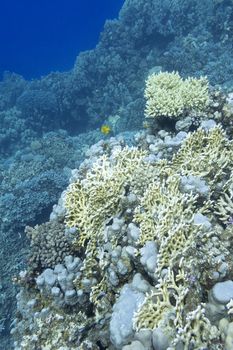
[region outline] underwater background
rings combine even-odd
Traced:
[[[213,88],[221,88],[226,94],[233,91],[233,0],[174,0],[76,1],[45,1],[36,2],[24,1],[5,1],[1,2],[0,21],[0,41],[1,45],[0,66],[1,79],[0,84],[0,339],[0,350],[7,350],[14,347],[10,333],[16,313],[16,302],[17,284],[12,284],[19,272],[26,268],[30,242],[24,228],[48,221],[53,207],[68,184],[72,169],[79,167],[91,145],[120,134],[128,145],[134,145],[134,134],[143,128],[145,102],[144,97],[145,81],[149,74],[161,71],[178,71],[183,78],[206,76]]]
[[[1,78],[4,71],[9,71],[17,73],[27,79],[38,78],[53,71],[63,71],[71,69],[78,53],[85,50],[93,49],[96,45],[105,20],[117,17],[119,11],[124,1],[120,0],[110,2],[106,0],[96,2],[92,0],[82,1],[69,0],[67,4],[65,0],[32,2],[28,0],[19,1],[1,1],[0,24],[0,35],[1,49],[0,74]]]

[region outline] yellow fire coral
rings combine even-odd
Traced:
[[[205,316],[204,305],[198,306],[196,310],[187,313],[186,306],[186,300],[189,294],[188,288],[189,284],[188,279],[190,268],[194,263],[191,252],[200,238],[200,226],[194,223],[194,215],[198,212],[205,212],[206,208],[214,210],[211,200],[202,203],[194,193],[183,193],[180,189],[179,183],[182,176],[190,175],[206,178],[211,191],[215,189],[216,183],[223,182],[231,177],[231,169],[233,165],[233,143],[227,139],[221,127],[217,126],[208,132],[200,129],[189,135],[171,161],[167,163],[166,176],[152,182],[145,193],[135,211],[134,220],[139,225],[140,233],[138,242],[139,246],[143,245],[148,241],[155,241],[158,247],[157,266],[155,274],[159,279],[159,283],[146,298],[144,302],[134,316],[134,326],[137,331],[143,328],[155,329],[160,326],[171,341],[171,349],[175,349],[176,342],[183,341],[186,350],[192,343],[195,349],[199,349],[202,345],[208,346],[213,339],[218,339],[219,335],[216,329],[211,324]],[[232,181],[228,180],[225,185],[228,194],[224,194],[217,203],[218,213],[224,223],[233,204],[230,198]],[[202,239],[208,240],[210,233],[202,233]],[[174,326],[170,327],[172,322]]]
[[[111,160],[104,155],[94,164],[92,168],[87,174],[86,179],[72,183],[69,187],[66,196],[65,204],[66,208],[66,223],[67,227],[76,227],[78,230],[78,235],[75,244],[75,248],[85,247],[85,256],[86,254],[85,264],[86,276],[92,275],[96,264],[95,258],[97,253],[97,241],[100,245],[104,238],[102,233],[105,223],[120,210],[119,205],[120,200],[125,192],[125,187],[130,180],[133,173],[141,164],[146,153],[135,148],[127,148],[127,147],[114,155],[114,159]]]
[[[135,314],[134,321],[134,328],[137,330],[144,328],[154,329],[160,326],[166,333],[171,335],[172,331],[171,323],[172,323],[176,326],[180,326],[182,323],[182,311],[185,297],[188,291],[188,289],[184,277],[182,269],[179,274],[175,277],[173,272],[169,269],[167,274],[165,278],[160,280],[154,291],[146,297],[139,311]],[[174,300],[172,304],[171,302],[172,298]]]
[[[65,207],[66,205],[66,225],[69,227],[77,227],[80,232],[78,240],[80,245],[82,246],[87,238],[93,237],[93,233],[109,218],[117,212],[119,201],[125,190],[124,186],[140,163],[145,155],[145,152],[132,148],[126,148],[120,152],[115,154],[115,158],[112,162],[104,155],[93,165],[92,169],[88,172],[85,180],[75,182],[70,185],[66,194]]]
[[[223,191],[223,192],[215,205],[215,213],[224,224],[228,224],[232,225],[233,223],[233,171],[232,171],[229,179],[224,186]]]
[[[172,162],[172,168],[176,171],[183,175],[195,175],[203,177],[208,177],[208,184],[211,185],[222,179],[232,166],[233,164],[233,143],[227,139],[224,130],[219,126],[217,126],[207,132],[202,129],[198,129],[196,132],[190,133],[183,143],[179,151],[174,156]]]
[[[209,102],[208,83],[207,79],[203,77],[199,78],[189,78],[185,80],[180,77],[179,73],[175,72],[170,73],[168,72],[161,72],[157,74],[154,73],[150,75],[146,81],[145,95],[146,101],[145,116],[152,118],[162,116],[178,118],[179,116],[188,111],[203,112],[207,107]]]

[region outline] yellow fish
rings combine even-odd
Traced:
[[[103,125],[102,125],[100,129],[103,134],[108,135],[111,131],[111,127],[109,125],[105,124]]]

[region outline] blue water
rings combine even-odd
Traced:
[[[63,71],[72,68],[77,54],[81,51],[94,48],[98,41],[99,35],[103,28],[104,23],[106,19],[116,18],[124,0],[41,0],[37,1],[29,0],[0,0],[0,78],[4,70],[12,71],[22,75],[27,79],[36,78],[47,74],[51,71]]]

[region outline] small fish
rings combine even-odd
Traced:
[[[111,127],[109,125],[105,124],[103,125],[102,125],[100,129],[103,134],[108,135],[111,131]]]

